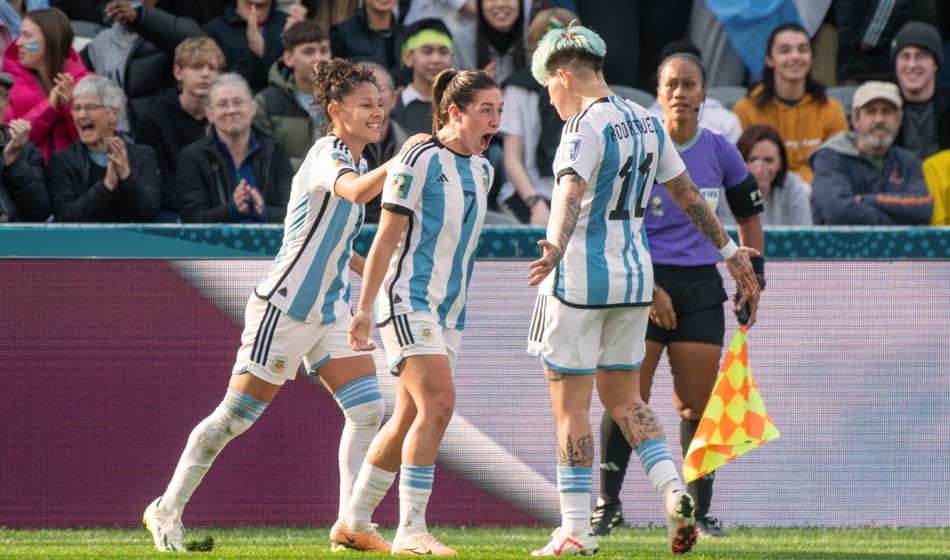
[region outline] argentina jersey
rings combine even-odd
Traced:
[[[427,311],[444,327],[462,330],[464,326],[467,289],[473,269],[475,252],[486,213],[487,194],[493,178],[493,169],[485,158],[479,155],[467,157],[456,154],[434,139],[415,146],[390,167],[382,197],[382,208],[409,216],[407,228],[395,251],[377,302],[377,321],[381,326],[393,317],[415,311]]]
[[[575,230],[560,263],[540,286],[541,293],[553,295],[568,305],[587,308],[646,305],[652,301],[653,277],[643,218],[648,201],[646,196],[656,180],[667,181],[684,172],[685,167],[657,119],[641,106],[618,96],[599,99],[565,123],[554,164],[555,178],[573,173],[587,182]],[[549,223],[547,239],[556,239],[557,233]],[[557,183],[553,198],[558,201],[561,186]]]
[[[333,190],[336,179],[346,172],[366,173],[366,164],[362,157],[357,165],[344,142],[332,134],[317,140],[293,179],[282,244],[268,273],[255,289],[256,296],[268,301],[289,316],[301,321],[325,324],[350,317],[350,285],[348,268],[353,240],[359,232],[363,219],[363,207],[339,197]]]

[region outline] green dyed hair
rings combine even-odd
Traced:
[[[532,76],[543,85],[545,77],[565,65],[574,61],[585,62],[596,71],[602,70],[604,58],[606,54],[606,45],[602,38],[592,30],[572,22],[568,27],[551,30],[542,37],[533,55],[531,66]]]

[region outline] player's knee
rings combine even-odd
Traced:
[[[454,412],[454,400],[455,396],[454,391],[442,391],[434,395],[427,395],[427,401],[423,405],[419,407],[419,414],[422,418],[424,423],[429,423],[435,426],[443,427],[447,426]]]
[[[375,399],[375,400],[352,407],[343,410],[346,422],[358,428],[369,428],[378,429],[382,422],[385,411],[385,402],[381,399]]]

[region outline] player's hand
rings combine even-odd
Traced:
[[[348,333],[348,343],[351,349],[355,351],[370,351],[375,350],[376,346],[373,342],[369,340],[369,335],[371,323],[371,318],[369,314],[365,312],[358,312],[352,317]]]
[[[249,4],[246,31],[246,37],[249,50],[259,58],[263,58],[265,50],[265,42],[264,37],[259,28],[259,22],[266,20],[267,14],[261,13],[264,11],[256,4]]]
[[[529,266],[530,270],[528,275],[529,281],[528,286],[536,286],[542,282],[557,265],[562,257],[561,250],[556,246],[545,239],[541,239],[537,243],[542,249],[542,257],[539,259],[530,263]]]
[[[653,302],[650,309],[650,320],[659,327],[666,330],[672,330],[676,328],[676,315],[669,294],[663,289],[657,286],[653,293]]]
[[[733,256],[726,260],[727,267],[731,275],[735,281],[738,292],[743,294],[743,299],[736,303],[736,310],[741,309],[745,302],[754,296],[757,298],[760,288],[750,261],[750,257],[761,255],[759,251],[753,248],[742,246]]]
[[[430,141],[433,135],[426,133],[417,133],[407,139],[402,146],[398,152],[397,157],[402,155],[410,149],[415,146],[424,142]]]

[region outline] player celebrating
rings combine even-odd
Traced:
[[[350,330],[350,347],[361,351],[376,348],[369,340],[370,309],[378,294],[377,319],[390,367],[396,368],[398,379],[395,412],[373,441],[356,483],[347,509],[331,530],[331,543],[363,550],[388,550],[369,523],[370,516],[392,484],[399,467],[400,522],[390,550],[394,554],[456,555],[456,551],[439,542],[426,528],[425,511],[432,490],[435,458],[454,408],[453,373],[464,325],[467,288],[473,268],[475,251],[486,211],[486,196],[493,179],[493,169],[482,155],[500,125],[503,98],[499,86],[485,72],[444,70],[436,77],[433,90],[433,131],[437,131],[432,141],[415,146],[390,170],[382,201],[382,213],[377,234],[368,254],[362,296]]]
[[[540,356],[548,383],[557,427],[558,481],[562,520],[548,544],[531,554],[537,556],[592,554],[599,547],[589,525],[594,440],[588,416],[595,377],[601,402],[637,453],[667,512],[670,547],[674,554],[689,552],[695,542],[693,502],[682,486],[659,420],[639,396],[638,373],[645,353],[644,337],[653,287],[651,259],[641,232],[647,192],[655,181],[665,182],[675,202],[722,254],[742,291],[751,295],[758,289],[748,256],[757,251],[738,247],[726,234],[716,216],[693,183],[657,119],[640,106],[612,94],[603,77],[602,69],[606,48],[602,39],[587,28],[574,25],[546,33],[532,57],[533,76],[547,86],[554,107],[566,122],[555,163],[556,185],[546,239],[539,241],[543,256],[530,264],[529,285],[541,285],[529,337],[529,352]]]
[[[653,186],[645,217],[645,225],[650,244],[656,285],[646,335],[646,353],[640,379],[641,397],[648,403],[654,374],[663,350],[666,346],[673,376],[674,402],[680,417],[680,443],[684,457],[698,426],[716,379],[725,330],[722,302],[728,299],[716,266],[719,256],[707,240],[692,227],[687,216],[674,205],[662,184]],[[755,179],[748,171],[738,150],[725,138],[698,126],[698,110],[706,97],[705,74],[701,61],[691,53],[675,52],[663,60],[658,70],[658,96],[664,110],[666,129],[691,175],[703,186],[702,191],[711,204],[718,204],[721,185],[737,223],[740,242],[760,251],[764,251],[764,236],[759,215],[763,211],[762,198]],[[605,414],[601,423],[601,492],[592,519],[594,535],[606,535],[621,518],[619,495],[632,449],[611,416]],[[701,538],[724,536],[717,520],[709,514],[714,472],[688,484],[688,492],[694,498],[697,534]],[[764,257],[751,257],[759,282],[764,283]],[[754,324],[757,301],[756,297],[751,301],[749,325]]]
[[[350,310],[348,267],[361,274],[364,259],[351,253],[351,245],[362,224],[363,204],[380,192],[385,178],[385,167],[366,174],[366,162],[359,156],[366,144],[378,141],[383,114],[381,97],[371,70],[343,59],[317,64],[313,84],[314,101],[320,105],[333,132],[317,141],[294,178],[281,247],[268,275],[257,285],[247,304],[242,342],[223,402],[192,431],[167,491],[148,506],[143,517],[159,551],[184,551],[181,517],[187,502],[224,446],[254,423],[287,380],[294,379],[301,359],[321,380],[343,410],[345,421],[339,452],[341,511],[345,504],[366,449],[380,425],[385,408],[376,378],[373,359],[350,350],[346,341]],[[413,137],[404,148],[423,138]]]

